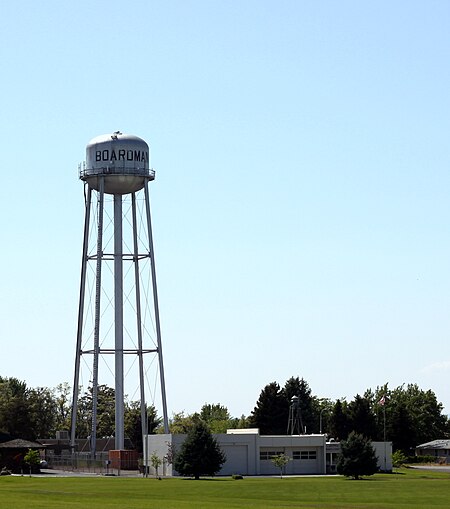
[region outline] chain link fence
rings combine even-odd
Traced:
[[[107,452],[96,453],[95,459],[92,458],[89,453],[77,453],[73,455],[58,455],[46,456],[47,468],[57,470],[68,472],[74,472],[95,474],[104,475],[136,475],[142,472],[142,467],[139,467],[140,462],[138,462],[134,459],[127,460],[122,458],[120,462],[111,461]]]

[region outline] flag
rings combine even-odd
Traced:
[[[384,394],[380,400],[379,400],[378,404],[382,406],[384,406],[386,401]]]

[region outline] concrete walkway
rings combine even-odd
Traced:
[[[87,472],[75,470],[68,470],[46,469],[41,469],[41,472],[38,474],[32,474],[32,477],[99,477],[108,477],[106,476],[115,477],[143,477],[139,471],[135,471],[121,470],[119,475],[118,471],[114,469],[110,469],[109,473],[103,472]],[[26,476],[30,474],[24,473],[23,476]],[[18,476],[23,474],[12,474]]]
[[[409,467],[415,469],[420,470],[424,470],[442,472],[449,473],[450,475],[450,465],[409,465]]]

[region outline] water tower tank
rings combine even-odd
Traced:
[[[108,194],[126,194],[138,191],[143,188],[145,179],[154,180],[154,170],[150,169],[148,144],[142,139],[136,136],[122,133],[118,131],[112,134],[101,135],[94,138],[89,142],[86,148],[86,162],[80,173],[80,178],[85,181],[94,189],[98,191],[100,183],[100,176],[104,176],[104,192]]]

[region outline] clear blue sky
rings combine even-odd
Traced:
[[[2,3],[0,10],[2,192],[1,209],[0,375],[25,379],[30,386],[54,386],[73,377],[83,219],[83,187],[77,176],[77,164],[85,158],[85,146],[92,137],[117,130],[142,136],[150,145],[157,179],[150,185],[169,412],[196,411],[206,402],[225,404],[233,415],[250,414],[263,386],[275,380],[282,384],[291,376],[305,377],[317,397],[351,397],[389,381],[391,387],[410,382],[434,391],[450,413],[450,332],[450,35],[450,3],[443,1],[297,1],[235,0],[95,1],[28,0]]]

